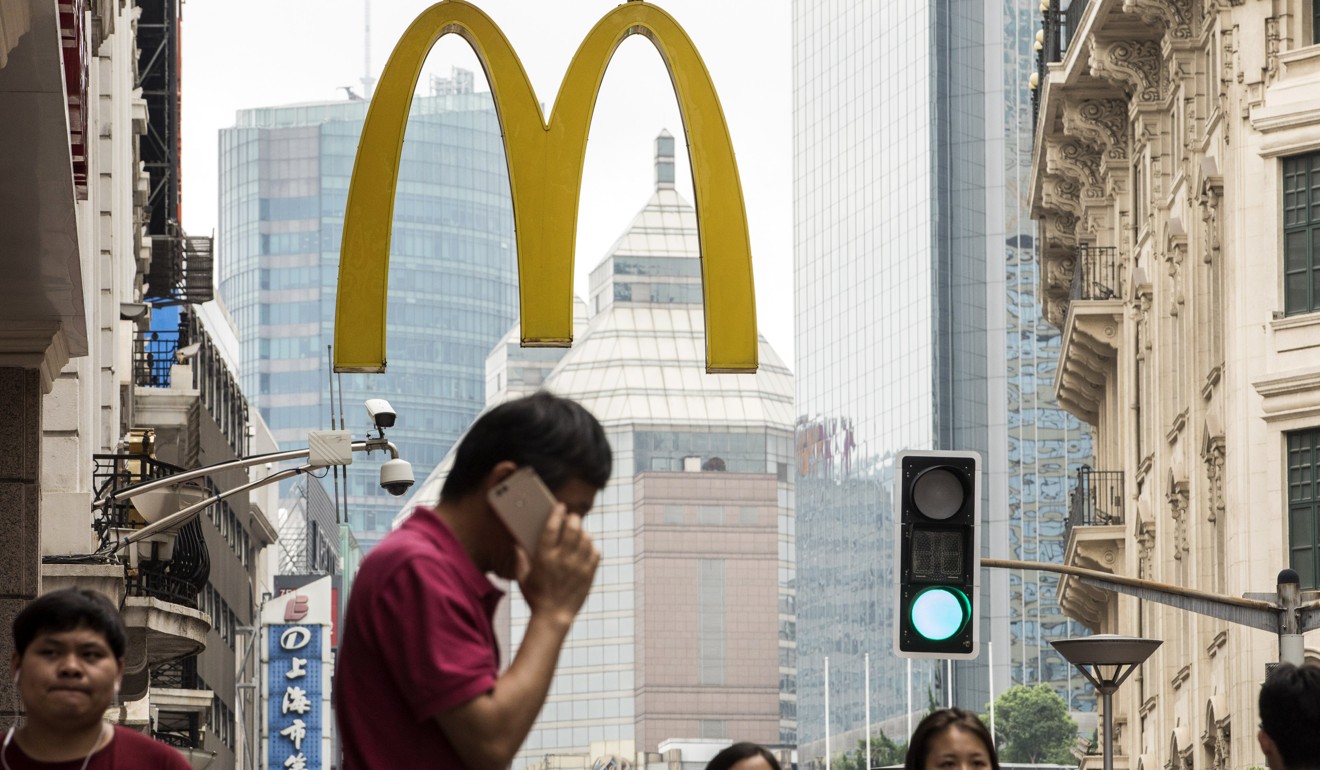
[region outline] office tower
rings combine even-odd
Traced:
[[[656,142],[656,191],[590,276],[586,326],[556,365],[547,351],[516,348],[516,337],[506,337],[491,354],[487,395],[492,403],[533,390],[537,384],[584,404],[603,424],[614,452],[614,474],[585,522],[603,555],[595,585],[563,649],[549,698],[513,767],[589,767],[604,756],[641,757],[669,739],[720,739],[791,745],[795,739],[794,660],[793,488],[790,467],[793,411],[791,373],[763,338],[760,344],[760,372],[754,375],[707,374],[696,211],[673,188],[673,137],[663,132]],[[526,603],[514,595],[507,622],[515,652],[529,619]],[[423,484],[413,499],[434,499],[443,481],[443,467]]]
[[[1068,476],[1087,450],[1078,423],[1045,403],[1051,371],[1038,352],[1058,341],[1021,295],[1035,290],[1031,262],[1032,232],[1024,200],[1030,142],[1030,109],[1023,92],[1032,59],[1033,5],[1020,1],[914,4],[799,0],[794,3],[796,373],[797,377],[799,744],[804,762],[825,752],[825,658],[829,658],[831,752],[850,750],[864,731],[867,700],[865,661],[869,654],[871,721],[880,723],[936,702],[980,710],[1012,681],[1049,681],[1066,690],[1068,669],[1037,632],[1067,633],[1049,580],[983,569],[980,602],[982,652],[978,659],[949,666],[920,661],[893,658],[893,462],[902,449],[969,449],[981,452],[985,556],[1059,558]],[[903,734],[906,720],[897,719],[888,732]]]
[[[388,398],[400,417],[389,435],[420,477],[430,472],[483,405],[485,356],[516,317],[516,264],[508,181],[499,123],[488,94],[472,93],[471,80],[459,74],[432,87],[443,94],[413,99],[396,195],[390,258],[387,364],[385,375],[344,375],[333,407],[343,406],[347,427],[360,437],[371,425],[361,404],[368,398]],[[239,111],[236,126],[221,132],[220,289],[235,319],[241,338],[243,383],[283,447],[305,446],[307,430],[332,427],[328,346],[332,343],[339,251],[347,192],[367,103],[353,100]],[[365,550],[382,538],[399,504],[378,486],[379,459],[359,458],[348,468],[346,498],[349,522]]]

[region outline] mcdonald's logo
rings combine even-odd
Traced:
[[[690,38],[672,17],[657,7],[637,0],[623,3],[606,14],[586,36],[571,61],[548,123],[520,61],[505,36],[489,17],[465,0],[444,0],[423,11],[407,29],[390,56],[369,107],[357,153],[346,206],[337,297],[334,352],[336,372],[384,372],[389,247],[394,197],[408,113],[426,55],[443,34],[458,33],[473,47],[486,72],[504,137],[517,243],[522,343],[526,346],[570,346],[572,339],[572,288],[579,194],[588,130],[600,86],[614,50],[630,35],[643,34],[653,42],[670,72],[689,143],[702,264],[708,372],[754,372],[759,364],[752,266],[742,190],[727,125],[710,76]]]

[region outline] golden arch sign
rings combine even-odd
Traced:
[[[644,2],[626,2],[606,14],[587,35],[572,58],[548,123],[520,61],[500,29],[481,10],[463,0],[444,0],[423,11],[404,33],[387,62],[368,111],[353,170],[345,215],[337,298],[334,353],[336,371],[384,372],[388,263],[393,204],[409,106],[426,56],[440,36],[459,33],[474,48],[488,77],[506,148],[517,245],[522,341],[525,346],[568,346],[572,340],[572,287],[579,192],[588,131],[599,88],[614,51],[629,35],[644,34],[654,43],[670,72],[689,142],[700,241],[708,372],[755,372],[758,362],[753,274],[741,184],[724,115],[705,65],[684,30],[663,10]]]

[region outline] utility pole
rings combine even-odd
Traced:
[[[982,558],[981,567],[1004,569],[1032,569],[1070,576],[1083,584],[1274,633],[1278,636],[1279,661],[1302,665],[1304,657],[1303,633],[1320,627],[1320,593],[1315,591],[1301,592],[1299,575],[1291,569],[1284,569],[1278,575],[1276,593],[1247,593],[1241,598],[1221,595],[1189,588],[1068,565],[1017,560]]]

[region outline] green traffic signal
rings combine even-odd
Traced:
[[[980,456],[974,451],[934,450],[904,451],[897,456],[894,490],[895,564],[894,649],[896,656],[914,658],[971,659],[978,654],[979,621],[974,617],[978,600],[980,537]]]
[[[928,588],[918,593],[911,603],[910,616],[913,630],[923,638],[933,641],[941,641],[951,638],[962,631],[970,619],[971,611],[971,604],[966,594],[956,588],[937,586]]]

